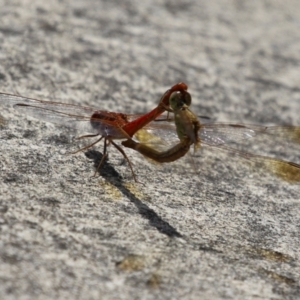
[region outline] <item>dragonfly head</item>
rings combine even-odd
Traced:
[[[173,111],[177,111],[183,107],[187,107],[191,105],[191,95],[186,91],[178,91],[172,93],[169,99],[169,104],[171,108]]]

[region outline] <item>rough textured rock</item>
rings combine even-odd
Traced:
[[[119,153],[112,149],[108,162],[96,178],[91,178],[102,145],[85,154],[65,155],[77,149],[74,131],[18,114],[12,109],[1,107],[0,147],[0,260],[0,299],[179,299],[299,299],[300,250],[300,214],[299,185],[289,184],[259,169],[251,169],[242,161],[215,150],[200,150],[192,165],[188,158],[165,166],[153,165],[132,151],[127,151],[139,179],[144,185],[134,183],[128,165],[123,163]],[[254,124],[300,124],[300,51],[300,1],[188,1],[82,1],[16,1],[0,0],[0,91],[32,97],[97,107],[101,109],[131,113],[144,112],[154,107],[165,90],[178,81],[186,81],[193,97],[193,110],[199,115],[207,115],[220,122],[240,122]],[[282,144],[280,139],[260,139],[260,143],[252,141],[244,146],[250,151],[281,157],[299,163],[299,145]]]

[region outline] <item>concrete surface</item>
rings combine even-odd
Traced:
[[[95,162],[99,160],[102,144],[85,154],[65,155],[79,147],[73,130],[17,114],[14,110],[1,107],[0,192],[0,299],[300,299],[300,214],[299,185],[289,184],[259,169],[250,169],[241,161],[208,149],[200,151],[193,167],[188,158],[166,166],[153,165],[132,151],[126,151],[133,163],[136,174],[143,185],[134,182],[127,164],[123,164],[119,153],[111,148],[109,159],[97,178],[92,178]],[[193,110],[199,115],[207,115],[220,122],[239,122],[255,124],[299,124],[300,98],[300,1],[286,1],[198,1],[194,0],[174,1],[151,0],[137,1],[76,1],[0,0],[0,91],[38,98],[98,107],[102,109],[131,113],[144,112],[154,107],[164,91],[178,81],[186,82],[193,97]],[[268,139],[246,144],[248,150],[280,157],[300,163],[298,146]]]

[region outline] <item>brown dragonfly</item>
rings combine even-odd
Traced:
[[[149,135],[146,139],[141,135],[138,136],[140,140],[146,140],[142,142],[137,142],[131,139],[122,142],[122,145],[135,150],[147,157],[161,163],[170,162],[174,161],[185,155],[193,144],[195,150],[200,146],[207,146],[211,148],[217,148],[225,151],[232,156],[237,156],[258,164],[285,180],[292,182],[300,182],[300,165],[296,163],[266,156],[258,155],[233,148],[227,145],[230,143],[264,134],[269,134],[292,139],[295,143],[300,143],[300,127],[294,126],[273,126],[267,127],[255,125],[228,124],[216,123],[201,123],[195,114],[189,108],[191,101],[190,94],[186,91],[183,93],[173,92],[169,99],[169,106],[166,110],[173,112],[177,135],[179,140],[177,143],[168,149],[161,151],[157,150],[154,142],[155,138],[152,137],[152,142],[146,142],[150,140]],[[165,132],[164,140],[167,140],[171,133],[174,133],[174,128],[173,131]]]

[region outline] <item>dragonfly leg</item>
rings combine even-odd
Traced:
[[[168,114],[169,116],[169,112],[173,112],[173,111],[169,106],[162,102],[160,102],[158,106],[163,108],[164,110],[168,112]],[[167,117],[168,119],[168,115]]]
[[[92,137],[95,137],[99,135],[100,134],[93,134],[89,135],[85,135],[77,137],[75,138],[79,140],[80,139]]]
[[[102,137],[100,138],[91,144],[88,145],[82,148],[81,148],[78,150],[74,152],[70,152],[70,154],[75,154],[77,153],[85,150],[88,149],[96,144],[102,140],[104,136],[100,136]],[[96,134],[95,136],[97,136]]]
[[[155,119],[154,122],[174,122],[175,119],[170,117],[169,114],[170,116],[170,112],[167,112],[167,115],[165,119],[159,118],[161,119]]]
[[[108,141],[107,137],[104,138],[104,143],[103,154],[100,162],[97,167],[93,176],[94,177],[96,177],[96,175],[105,159],[106,159],[108,155],[107,152],[107,146],[110,144],[106,142]]]
[[[128,157],[122,148],[118,145],[112,141],[111,142],[117,150],[121,153],[128,163],[132,173],[133,177],[135,181],[135,182],[139,183],[139,182],[136,177],[132,167],[132,165]]]

